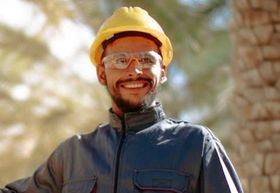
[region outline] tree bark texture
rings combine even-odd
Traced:
[[[235,86],[232,104],[232,108],[235,119],[233,136],[234,160],[236,166],[246,193],[280,193],[280,0],[231,0],[231,5],[233,17],[230,29],[233,45],[232,62],[233,74]]]

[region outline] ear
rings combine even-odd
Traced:
[[[166,82],[167,81],[167,77],[166,68],[167,70],[166,65],[162,65],[161,72],[160,83],[162,84]]]
[[[99,81],[102,85],[107,85],[105,70],[104,66],[102,65],[97,65],[96,68],[97,77]]]

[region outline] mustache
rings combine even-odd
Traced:
[[[150,83],[153,83],[153,80],[149,78],[139,77],[135,79],[132,78],[122,79],[118,81],[117,80],[117,84],[120,84],[125,82],[136,81],[146,81]]]

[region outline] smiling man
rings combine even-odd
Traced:
[[[131,32],[122,37],[119,37],[121,33],[117,35],[111,43],[107,45],[104,51],[104,56],[101,62],[101,65],[97,65],[97,72],[100,83],[106,86],[110,95],[112,98],[112,111],[121,117],[126,112],[134,112],[155,105],[155,97],[158,86],[166,80],[166,66],[162,64],[162,60],[158,46],[153,40],[147,38],[148,35],[144,35],[140,33]]]
[[[158,23],[144,10],[138,7],[122,7],[114,12],[112,16],[106,20],[99,30],[90,50],[90,58],[95,65],[99,82],[106,87],[111,98],[112,106],[109,112],[109,123],[99,126],[92,132],[88,134],[75,136],[62,143],[53,153],[45,163],[40,166],[32,176],[9,184],[5,188],[0,189],[0,193],[95,193],[140,193],[163,192],[186,193],[243,193],[242,189],[237,175],[220,142],[208,128],[183,121],[167,118],[160,103],[156,99],[158,89],[166,80],[167,67],[171,61],[173,53],[171,43]]]

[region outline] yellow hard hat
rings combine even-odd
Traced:
[[[165,34],[163,30],[159,24],[148,14],[148,12],[139,7],[121,7],[113,13],[113,15],[106,20],[100,28],[96,35],[95,39],[92,44],[90,50],[90,58],[92,63],[96,65],[101,64],[101,60],[102,54],[104,50],[102,44],[105,41],[111,38],[116,34],[123,32],[133,31],[134,32],[141,32],[146,33],[156,38],[161,44],[160,49],[163,61],[163,64],[167,66],[171,62],[173,55],[173,51],[172,46],[169,39]]]

